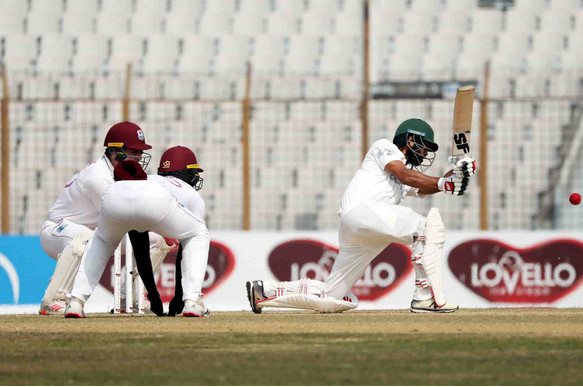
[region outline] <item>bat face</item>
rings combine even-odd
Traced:
[[[455,133],[453,134],[454,148],[456,148],[452,151],[452,155],[458,155],[465,154],[469,153],[470,149],[469,140],[470,136],[470,132],[469,130],[465,132]]]
[[[465,86],[457,89],[454,108],[453,131],[452,156],[458,156],[467,154],[470,150],[470,138],[474,97],[475,87],[473,86]]]

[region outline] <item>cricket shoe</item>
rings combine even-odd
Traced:
[[[410,311],[416,313],[449,313],[457,311],[459,309],[459,305],[452,303],[446,302],[446,304],[442,306],[437,306],[433,298],[425,300],[413,300],[411,303]]]
[[[65,311],[66,307],[66,302],[63,300],[56,300],[49,304],[42,302],[41,305],[39,312],[40,315],[63,315]]]
[[[263,281],[258,280],[256,281],[247,281],[246,283],[247,295],[251,308],[254,313],[258,314],[262,313],[262,307],[256,304],[259,302],[268,298],[264,293],[263,286]]]
[[[204,306],[204,304],[199,295],[198,300],[194,301],[189,299],[185,300],[184,308],[182,313],[183,317],[205,317],[210,315],[210,310]]]
[[[66,308],[65,313],[65,318],[85,318],[84,309],[84,302],[81,300],[77,298],[73,297],[72,296]]]

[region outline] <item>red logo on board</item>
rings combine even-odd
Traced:
[[[514,247],[495,240],[478,239],[462,243],[451,250],[448,260],[451,271],[461,282],[475,293],[491,302],[522,303],[544,303],[553,302],[563,297],[578,287],[582,283],[583,265],[583,243],[575,240],[559,239],[550,241],[524,249]]]
[[[326,281],[338,253],[338,248],[319,241],[307,239],[298,239],[282,243],[273,249],[269,255],[268,260],[269,267],[276,278],[280,281],[298,280],[302,278],[307,278]],[[387,294],[409,275],[412,269],[410,262],[411,250],[403,245],[391,244],[372,261],[365,271],[363,276],[351,290],[362,301],[370,301],[375,300]]]

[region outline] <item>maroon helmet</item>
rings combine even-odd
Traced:
[[[129,148],[139,150],[147,150],[153,147],[147,144],[146,145],[144,133],[141,128],[137,125],[131,122],[125,121],[127,122],[121,122],[114,125],[109,129],[104,141],[104,146],[108,147]]]
[[[186,147],[176,146],[165,151],[161,158],[158,170],[158,174],[164,176],[172,175],[186,182],[192,186],[197,190],[201,189],[203,180],[200,176],[199,173],[204,171],[199,165],[196,157],[193,151]]]
[[[143,151],[153,148],[152,146],[146,143],[144,134],[141,128],[137,125],[131,122],[125,121],[113,125],[109,130],[104,140],[104,144],[107,148],[105,153],[109,156],[112,151],[116,152],[115,160],[118,162],[125,160],[128,156],[125,149],[131,149]],[[145,170],[152,156],[147,153],[142,153],[141,159],[139,161]]]

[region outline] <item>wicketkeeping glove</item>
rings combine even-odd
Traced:
[[[438,190],[445,192],[443,193],[459,196],[463,195],[465,192],[469,183],[469,178],[465,178],[459,177],[454,174],[448,177],[443,177],[439,179],[438,184]]]
[[[475,173],[476,169],[476,161],[472,157],[468,156],[463,156],[461,159],[453,158],[449,160],[454,164],[453,169],[453,173],[458,176],[461,176],[467,178],[471,177]]]

